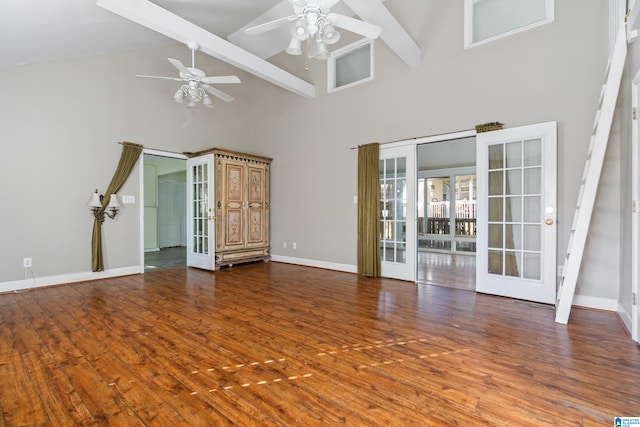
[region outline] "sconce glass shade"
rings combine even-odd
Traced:
[[[99,193],[98,193],[96,189],[96,192],[92,194],[92,196],[89,203],[88,202],[88,206],[94,208],[98,208],[102,207],[102,205]]]
[[[111,194],[111,196],[107,208],[116,208],[120,206],[118,199],[116,194]]]
[[[306,39],[309,35],[309,31],[307,28],[307,23],[305,19],[302,18],[297,21],[296,25],[292,28],[291,32],[292,36],[298,40],[302,41]]]
[[[213,108],[213,104],[209,96],[205,94],[203,98],[203,105],[208,108]]]
[[[289,47],[285,50],[287,54],[294,55],[301,55],[302,52],[301,47],[301,41],[294,37],[291,40]]]
[[[325,24],[323,28],[323,35],[322,39],[325,43],[330,45],[333,44],[337,43],[340,39],[340,32],[336,31],[332,24]]]

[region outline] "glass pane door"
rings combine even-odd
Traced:
[[[187,200],[188,221],[187,226],[188,241],[187,246],[187,265],[211,270],[215,269],[213,242],[215,235],[214,231],[215,223],[214,219],[213,192],[214,185],[213,180],[213,154],[187,159],[187,187],[188,191]]]
[[[414,281],[416,269],[415,196],[415,146],[405,146],[405,147],[385,148],[380,150],[379,174],[380,178],[380,218],[381,232],[380,239],[382,276]]]
[[[556,122],[478,134],[478,224],[477,291],[542,302],[551,303],[555,302],[556,284]]]

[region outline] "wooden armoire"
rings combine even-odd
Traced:
[[[215,148],[196,155],[212,154],[214,163],[214,201],[209,206],[215,221],[215,233],[213,247],[215,254],[215,269],[240,263],[270,259],[269,222],[269,172],[272,159],[254,155]]]

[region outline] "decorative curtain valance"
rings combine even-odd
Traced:
[[[135,165],[143,149],[142,145],[126,142],[122,142],[123,147],[120,159],[114,175],[105,193],[105,196],[102,201],[102,207],[99,212],[104,211],[110,200],[111,194],[117,194],[126,181]],[[102,248],[102,221],[97,218],[94,221],[92,240],[92,272],[104,271],[103,255]]]

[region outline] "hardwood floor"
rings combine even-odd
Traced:
[[[475,255],[450,254],[446,253],[419,251],[418,254],[417,279],[417,283],[448,287],[456,289],[475,291],[476,276],[476,259]]]
[[[213,425],[264,426],[313,425],[390,426],[611,426],[615,416],[640,416],[640,347],[627,336],[615,313],[573,308],[569,326],[554,323],[554,311],[548,307],[470,292],[277,263],[257,263],[221,270],[214,273],[184,267],[125,277],[37,289],[25,293],[0,295],[0,426],[105,426],[209,426]]]

